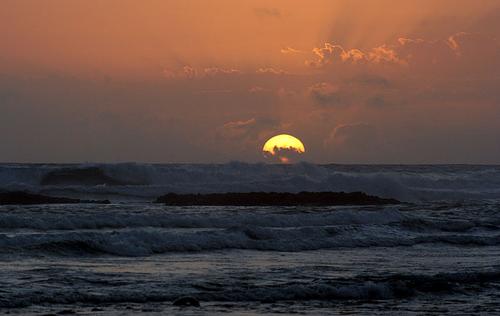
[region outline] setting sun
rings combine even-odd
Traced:
[[[110,0],[0,0],[0,262],[1,272],[0,314],[88,315],[213,314],[327,314],[380,315],[389,314],[500,315],[500,264],[500,193],[500,0]]]
[[[264,145],[262,150],[266,158],[267,157],[274,157],[279,159],[283,163],[290,163],[290,154],[295,155],[301,154],[305,152],[305,148],[302,142],[297,138],[293,136],[286,134],[281,134],[273,137],[268,140]]]

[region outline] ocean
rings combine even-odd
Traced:
[[[0,191],[22,190],[52,196],[110,200],[111,204],[0,205],[0,313],[19,315],[67,314],[88,315],[298,315],[500,315],[500,166],[450,165],[318,165],[307,163],[288,165],[252,164],[234,162],[226,164],[0,164]],[[152,203],[157,196],[168,193],[251,192],[257,191],[293,192],[308,191],[362,191],[372,195],[401,200],[402,204],[381,206],[289,207],[169,206]],[[181,297],[192,297],[199,301],[201,307],[179,307],[172,303]]]

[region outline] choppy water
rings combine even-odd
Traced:
[[[313,165],[281,166],[235,164],[218,166],[187,165],[159,166],[132,165],[132,168],[154,170],[140,185],[98,185],[80,184],[43,186],[39,183],[48,169],[68,167],[53,165],[1,165],[0,170],[0,188],[8,189],[24,187],[42,193],[58,193],[70,196],[86,196],[89,192],[98,197],[113,197],[111,205],[0,206],[0,313],[37,315],[62,312],[92,315],[179,314],[194,315],[217,314],[253,315],[258,314],[348,314],[441,315],[500,314],[500,167],[490,166],[317,166]],[[237,191],[242,188],[291,191],[296,190],[363,190],[374,195],[378,192],[410,202],[400,205],[377,207],[170,207],[147,202],[160,188],[163,194],[174,188],[179,192]],[[200,300],[202,308],[181,308],[172,306],[172,301],[183,296],[193,296]],[[117,178],[125,176],[107,170],[126,170],[126,165],[98,166]],[[273,177],[259,180],[264,173]]]

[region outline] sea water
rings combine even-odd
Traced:
[[[172,314],[195,315],[218,314],[250,315],[265,314],[290,314],[441,315],[500,314],[500,166],[355,166],[302,164],[292,165],[274,165],[231,163],[220,165],[154,165],[132,164],[39,165],[11,164],[0,165],[0,190],[22,190],[56,196],[111,199],[111,204],[0,206],[0,313],[38,315],[42,314],[73,313],[85,315],[165,315]],[[168,192],[224,192],[279,191],[296,192],[303,191],[357,191],[402,200],[402,204],[385,206],[299,207],[174,207],[151,203],[155,197]],[[96,168],[122,184],[89,184],[89,180],[53,185],[42,185],[43,180],[51,171]],[[185,295],[200,300],[201,307],[176,307],[172,302]]]

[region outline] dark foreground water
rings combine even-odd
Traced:
[[[287,179],[306,186],[334,185],[354,188],[363,186],[373,191],[401,193],[392,195],[409,203],[381,207],[175,207],[151,204],[144,199],[160,187],[184,183],[184,190],[189,185],[188,177],[181,173],[196,167],[170,166],[170,182],[114,186],[82,184],[37,185],[46,170],[62,166],[4,165],[0,173],[0,182],[6,188],[27,187],[36,192],[59,192],[64,195],[82,197],[89,193],[99,196],[115,197],[111,205],[0,206],[0,313],[39,315],[43,314],[126,315],[289,314],[441,315],[500,314],[500,168],[475,166],[358,167],[301,165],[285,169],[273,169],[275,178],[260,181],[277,188]],[[232,182],[251,189],[259,182],[250,179],[250,168],[262,173],[266,166],[222,166],[219,174],[213,172],[212,187],[224,188]],[[173,301],[182,296],[191,296],[200,300],[201,308],[182,308],[171,305]],[[202,167],[198,166],[199,179],[210,188],[208,175],[203,178]],[[190,188],[198,186],[193,179]]]

